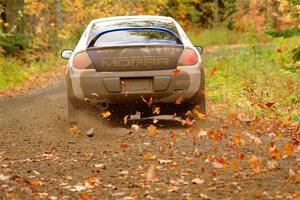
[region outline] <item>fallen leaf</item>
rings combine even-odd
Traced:
[[[173,139],[175,139],[176,138],[176,134],[173,132],[170,133],[170,138]]]
[[[30,181],[30,185],[35,186],[41,186],[42,184],[43,183],[39,180],[37,179],[33,179],[35,180]]]
[[[111,116],[111,112],[107,111],[102,113],[101,113],[103,118],[107,118],[107,117]]]
[[[215,67],[210,71],[209,75],[210,73],[210,77],[215,76],[213,75],[217,72],[217,68]]]
[[[198,178],[194,178],[192,181],[193,184],[196,184],[200,185],[204,183],[205,181],[202,179]]]
[[[231,166],[234,171],[236,171],[237,170],[239,166],[238,161],[234,160],[231,162]]]
[[[80,132],[79,128],[75,125],[72,126],[72,127],[68,129],[68,131],[69,133],[74,135],[80,133]]]
[[[294,147],[292,145],[288,144],[284,144],[283,146],[283,150],[286,154],[291,155],[294,153]]]
[[[1,181],[5,181],[9,179],[9,176],[6,176],[2,174],[0,174],[0,179]]]
[[[160,107],[155,107],[153,111],[153,114],[155,114],[159,115],[160,113]]]
[[[276,103],[274,102],[268,102],[265,104],[268,109],[269,109]]]
[[[159,164],[168,164],[172,162],[172,160],[168,160],[158,159]]]
[[[157,129],[156,126],[155,126],[151,124],[151,125],[148,126],[147,129],[149,133],[150,136],[152,137],[156,136],[158,132],[157,133]]]
[[[144,156],[144,160],[146,161],[154,158],[153,154],[149,152],[147,152]]]
[[[235,145],[239,146],[241,142],[241,134],[240,133],[236,133],[234,137],[234,141]]]
[[[80,194],[80,199],[83,200],[89,200],[89,198],[88,194],[84,193],[82,194]]]
[[[176,99],[175,104],[179,104],[178,105],[182,103],[184,100],[184,96],[180,96],[180,97]]]
[[[172,71],[172,76],[176,77],[175,76],[180,72],[180,69],[177,68]]]
[[[296,182],[300,182],[300,171],[298,171],[295,177],[296,181]]]
[[[128,144],[121,144],[120,146],[121,148],[126,150],[127,148],[128,150],[129,146]]]
[[[270,160],[272,161],[268,161],[267,164],[267,168],[270,170],[277,168],[279,164],[278,163],[276,160]]]
[[[149,181],[153,180],[155,177],[156,164],[157,165],[156,163],[152,163],[149,167],[146,173],[146,180]]]

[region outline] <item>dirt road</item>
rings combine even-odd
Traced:
[[[34,91],[29,94],[0,101],[0,199],[129,199],[295,199],[300,198],[300,174],[300,158],[299,137],[287,134],[289,130],[279,127],[267,133],[252,129],[251,125],[233,126],[237,121],[230,122],[211,117],[206,120],[197,121],[192,127],[184,127],[178,123],[165,123],[155,124],[158,132],[150,135],[146,123],[140,123],[141,129],[135,130],[110,117],[102,119],[91,116],[86,119],[87,125],[96,129],[94,137],[87,137],[85,131],[73,135],[68,132],[65,85],[62,81],[57,85]],[[123,119],[123,111],[114,111]]]

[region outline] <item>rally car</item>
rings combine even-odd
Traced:
[[[123,104],[141,101],[153,101],[153,103],[158,103],[173,104],[179,101],[183,104],[198,105],[202,113],[206,112],[205,101],[204,72],[201,56],[203,49],[192,44],[183,30],[180,26],[173,18],[160,16],[123,16],[119,17],[111,17],[92,20],[84,31],[75,49],[73,50],[63,50],[61,56],[66,59],[69,59],[66,73],[69,117],[71,123],[76,123],[75,110],[87,101],[91,104],[96,104],[105,110],[111,104]]]

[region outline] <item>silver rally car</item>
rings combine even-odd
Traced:
[[[160,16],[123,16],[119,17],[115,17],[96,19],[91,21],[82,35],[75,49],[62,51],[62,58],[69,59],[67,69],[67,87],[69,115],[69,122],[76,123],[75,109],[83,105],[88,101],[91,104],[96,104],[104,109],[110,104],[118,104],[135,103],[142,100],[148,101],[150,98],[153,103],[180,104],[188,104],[192,106],[199,105],[201,113],[205,113],[205,102],[204,71],[201,58],[202,48],[193,46],[185,33],[178,23],[173,18]]]

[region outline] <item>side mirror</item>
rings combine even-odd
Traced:
[[[195,46],[195,47],[201,56],[203,53],[204,52],[203,47],[199,46]]]
[[[73,50],[63,50],[61,53],[61,57],[64,59],[69,59],[71,56],[73,52]]]

